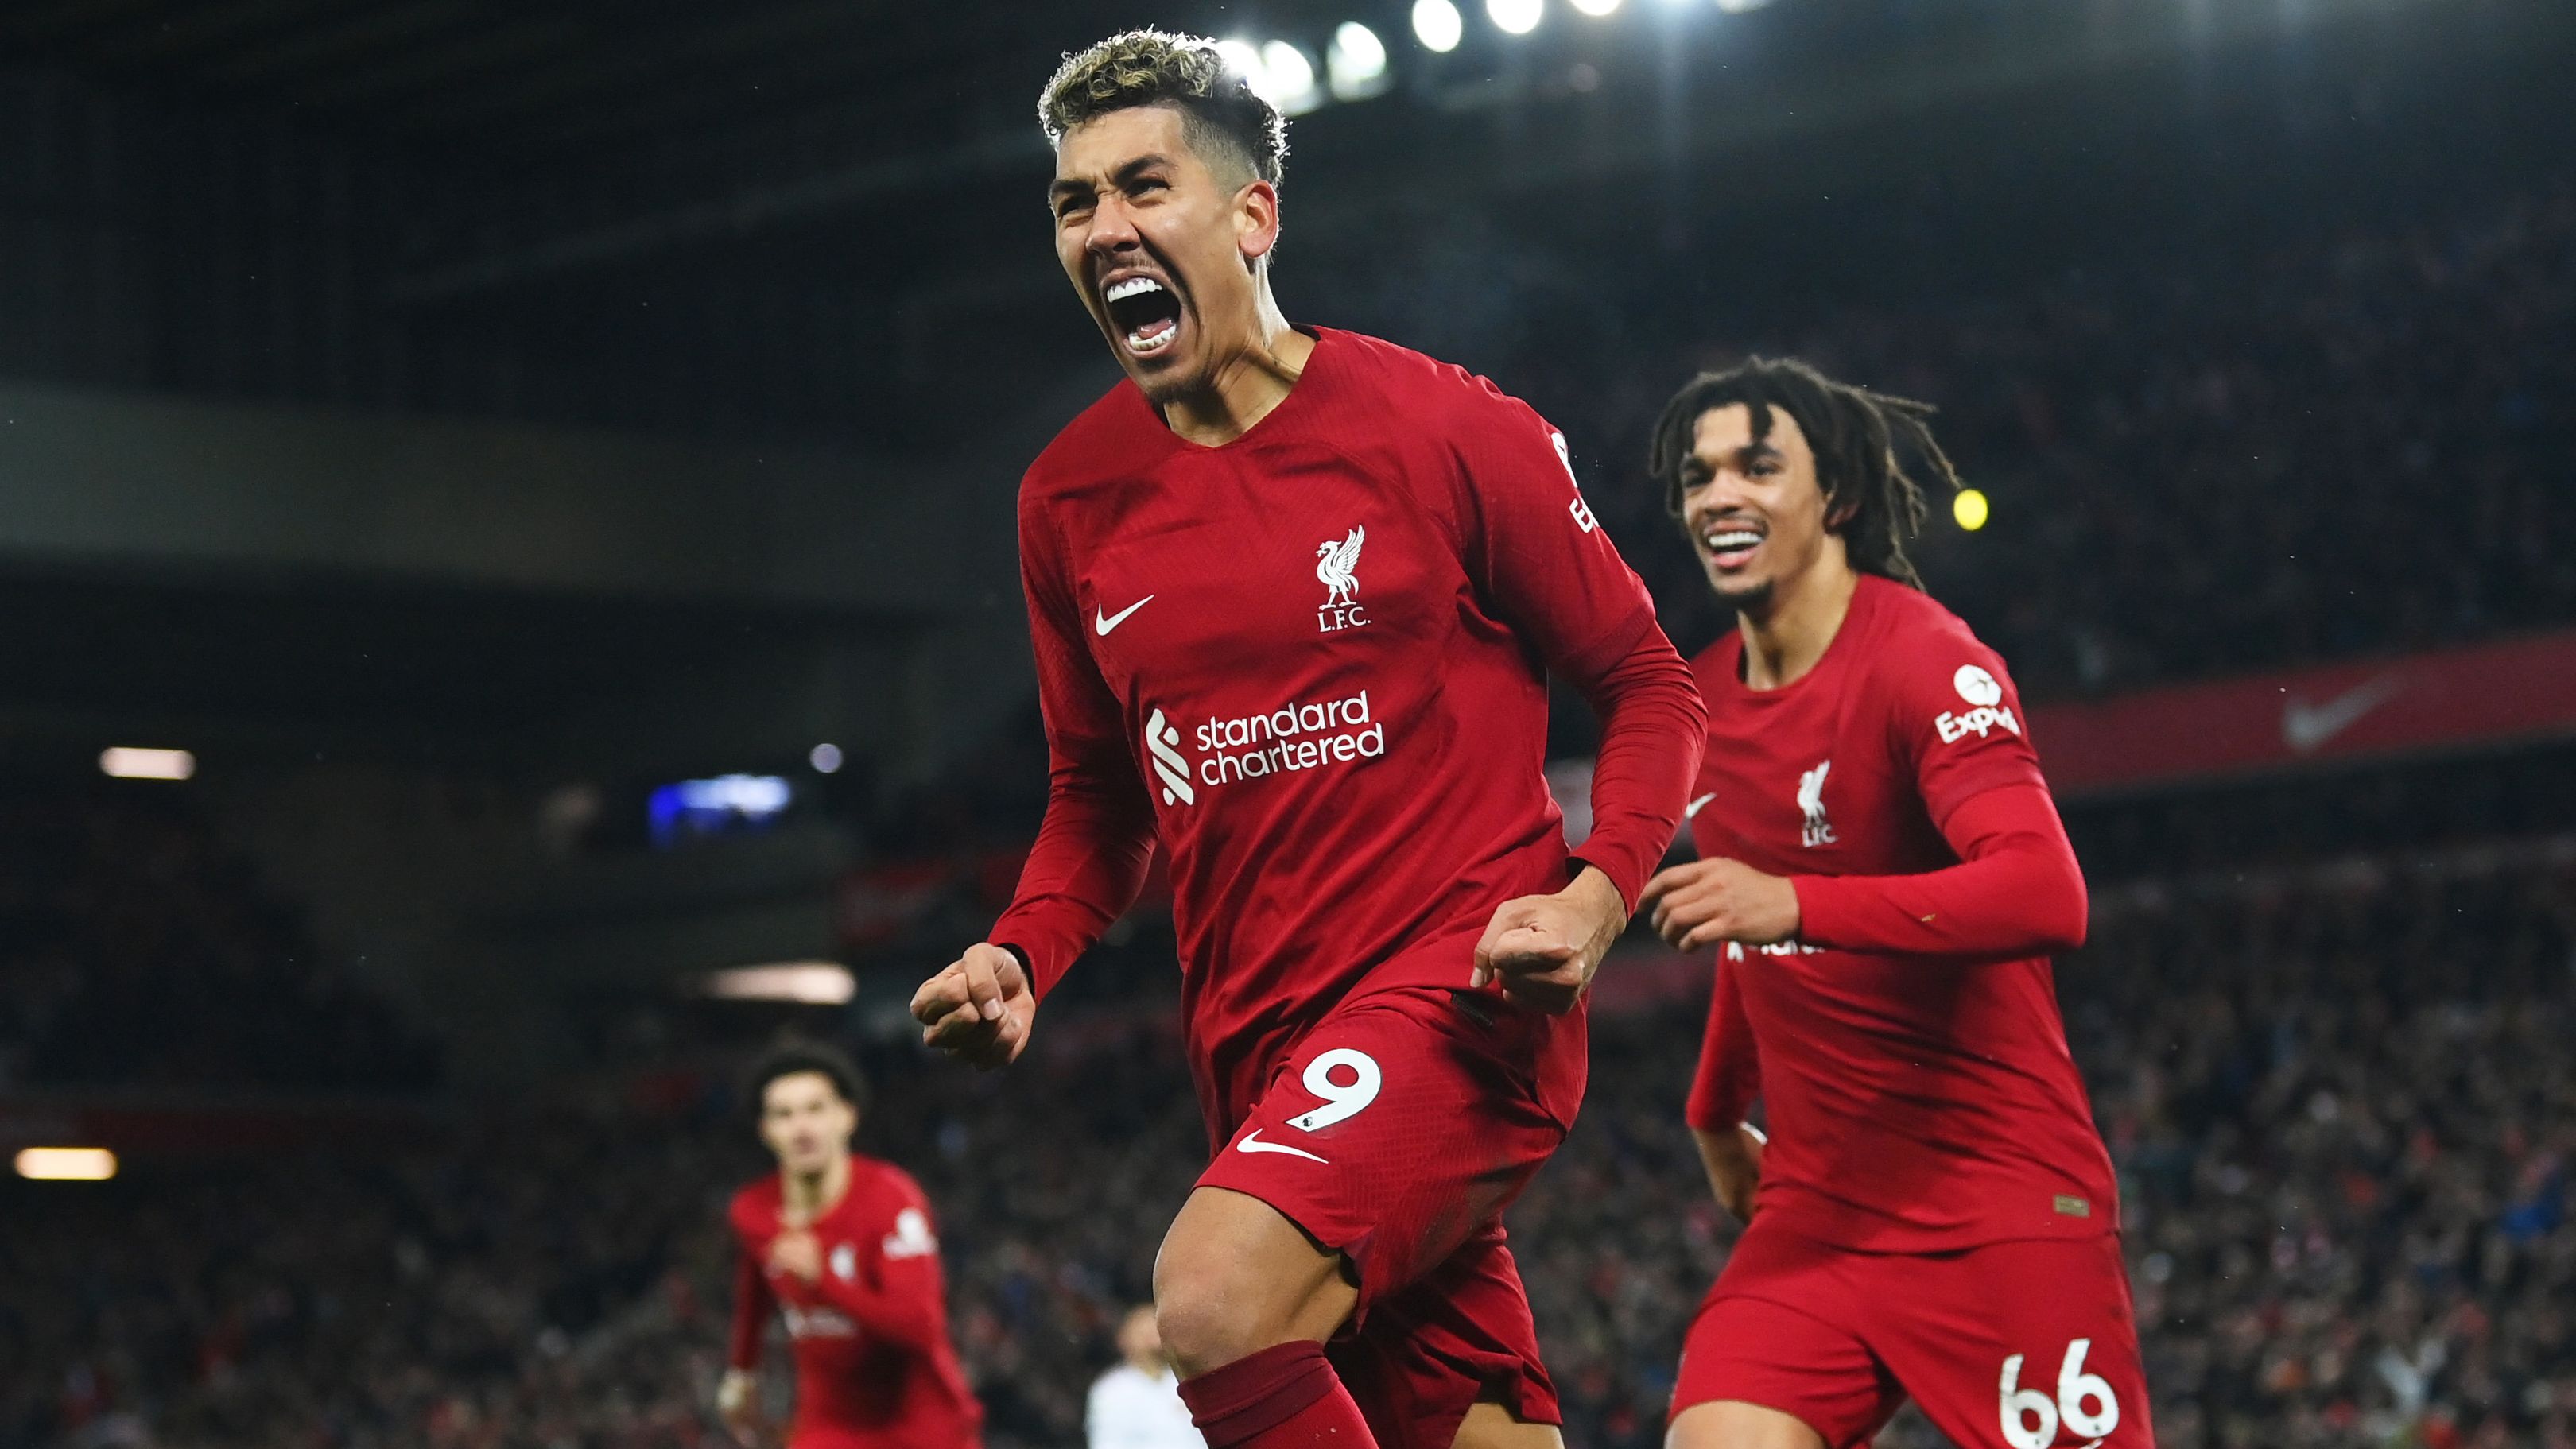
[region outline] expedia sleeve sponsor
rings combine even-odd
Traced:
[[[1933,721],[1942,743],[1954,743],[1972,733],[1981,739],[1998,727],[2018,736],[2024,731],[2009,705],[2003,703],[2003,687],[1991,672],[1975,664],[1961,665],[1953,675],[1953,688],[1970,707],[1963,712],[1944,711]]]

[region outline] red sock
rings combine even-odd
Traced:
[[[1316,1342],[1300,1340],[1274,1346],[1179,1383],[1179,1392],[1211,1449],[1378,1449],[1359,1409]]]

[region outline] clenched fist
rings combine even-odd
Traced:
[[[1586,866],[1569,886],[1557,893],[1516,898],[1499,906],[1475,949],[1472,983],[1477,988],[1496,981],[1506,998],[1515,1004],[1553,1014],[1568,1012],[1578,1002],[1606,952],[1625,927],[1628,911],[1616,888],[1600,870]]]
[[[911,1004],[912,1016],[924,1026],[923,1042],[988,1071],[1008,1064],[1025,1048],[1031,1034],[1036,1006],[1032,984],[1016,956],[1000,946],[979,942],[919,988]]]

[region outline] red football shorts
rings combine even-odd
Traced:
[[[1552,1017],[1514,1007],[1493,992],[1410,986],[1353,996],[1336,1007],[1290,1051],[1198,1185],[1245,1193],[1273,1206],[1354,1268],[1361,1297],[1353,1317],[1326,1349],[1383,1449],[1447,1449],[1471,1403],[1495,1399],[1525,1422],[1561,1423],[1555,1391],[1540,1361],[1532,1315],[1498,1217],[1564,1137],[1582,1095],[1584,1015]],[[1442,944],[1457,953],[1462,981],[1470,968],[1471,939]]]
[[[2117,1236],[2013,1241],[1939,1254],[1875,1254],[1851,1252],[1764,1225],[1756,1215],[1689,1329],[1677,1378],[1673,1414],[1716,1399],[1743,1401],[1788,1413],[1814,1429],[1832,1449],[1864,1447],[1910,1395],[1939,1430],[1962,1449],[2153,1449],[2153,1434],[2128,1285]]]

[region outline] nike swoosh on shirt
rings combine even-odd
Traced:
[[[1236,1150],[1247,1153],[1276,1153],[1296,1156],[1322,1164],[1328,1165],[1327,1160],[1315,1154],[1289,1145],[1260,1141],[1258,1129],[1254,1129],[1236,1144]]]
[[[2304,754],[2318,749],[2403,690],[2405,681],[2399,675],[2387,675],[2368,681],[2323,704],[2311,705],[2294,697],[2285,703],[2282,718],[2282,736],[2285,744],[2295,752]]]
[[[1097,635],[1105,637],[1139,609],[1156,596],[1148,595],[1114,615],[1105,615],[1095,605],[1095,624]]]
[[[1715,798],[1715,792],[1710,792],[1699,796],[1686,804],[1685,815],[1686,819],[1694,818],[1698,812]]]

